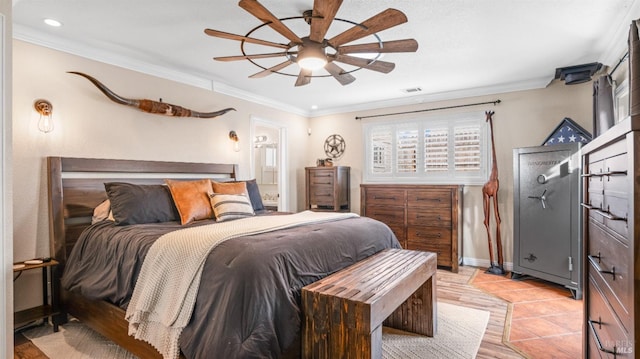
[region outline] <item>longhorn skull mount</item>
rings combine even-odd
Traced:
[[[112,91],[99,81],[91,76],[80,72],[70,71],[67,73],[75,74],[84,77],[94,84],[95,86],[111,100],[119,104],[136,107],[145,112],[156,114],[161,114],[169,116],[180,117],[213,118],[224,114],[232,110],[235,111],[235,108],[227,108],[219,111],[211,112],[198,112],[179,106],[162,102],[162,98],[157,101],[146,99],[131,99],[120,96]]]

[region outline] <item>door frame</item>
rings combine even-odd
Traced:
[[[269,120],[251,115],[250,124],[250,137],[252,144],[250,147],[250,173],[252,178],[256,178],[255,167],[254,163],[256,152],[252,142],[256,135],[256,127],[268,127],[278,131],[278,143],[276,152],[277,160],[277,169],[278,207],[278,211],[288,212],[290,209],[289,205],[288,180],[288,157],[286,156],[287,150],[287,128],[275,121]]]

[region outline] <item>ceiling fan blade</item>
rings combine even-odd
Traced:
[[[324,68],[339,82],[343,85],[347,85],[355,81],[355,77],[348,73],[347,73],[340,67],[333,62],[328,62]]]
[[[204,32],[210,36],[228,39],[241,41],[268,46],[286,49],[290,47],[286,44],[282,44],[254,38],[244,36],[211,29],[205,29]]]
[[[230,56],[218,57],[214,57],[214,60],[221,61],[233,61],[250,59],[269,58],[282,56],[286,56],[284,52],[280,52],[276,53],[256,54],[246,55]]]
[[[276,31],[281,34],[292,42],[299,44],[303,41],[291,30],[267,9],[256,0],[240,0],[239,6],[251,14],[265,23]]]
[[[259,72],[248,77],[251,78],[260,78],[265,77],[275,72],[279,71],[293,63],[291,60],[288,60],[284,62],[272,67]]]
[[[315,0],[312,12],[312,16],[320,16],[323,18],[311,18],[310,33],[309,39],[316,42],[322,43],[327,31],[335,17],[336,14],[341,5],[343,0]]]
[[[390,62],[382,61],[378,60],[374,61],[362,58],[338,54],[334,56],[334,61],[349,64],[355,66],[360,67],[379,72],[385,73],[389,73],[395,68],[395,64]]]
[[[312,71],[307,69],[301,68],[299,75],[296,81],[295,86],[303,86],[309,84],[311,80]]]
[[[406,39],[400,40],[382,42],[382,48],[378,42],[373,43],[359,44],[356,45],[340,46],[336,52],[340,54],[357,53],[382,53],[405,52],[416,52],[418,48],[418,44],[416,40],[412,39]]]
[[[335,48],[343,44],[351,42],[364,37],[406,22],[407,22],[407,18],[405,14],[398,10],[390,8],[345,31],[329,40],[327,42]]]

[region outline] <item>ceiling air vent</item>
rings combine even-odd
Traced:
[[[419,87],[415,87],[411,88],[403,89],[402,91],[406,93],[415,93],[420,92],[423,90]]]

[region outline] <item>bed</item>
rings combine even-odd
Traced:
[[[235,358],[261,358],[300,357],[299,339],[301,318],[300,288],[387,248],[400,248],[399,243],[386,225],[371,219],[357,216],[328,222],[312,223],[249,235],[236,236],[214,247],[206,257],[192,314],[180,337],[180,355],[189,358],[209,356]],[[107,198],[105,183],[119,182],[142,186],[164,184],[167,179],[182,181],[212,180],[222,182],[237,182],[237,165],[150,161],[48,157],[48,173],[51,255],[62,264],[64,285],[61,289],[61,306],[64,314],[54,319],[59,323],[69,314],[138,356],[146,358],[162,357],[156,349],[147,343],[128,335],[129,324],[125,317],[137,277],[142,270],[142,262],[157,238],[163,238],[185,227],[178,222],[117,226],[111,221],[101,221],[91,224],[95,208]],[[101,249],[94,233],[107,234],[106,246],[124,243],[134,249],[134,254]],[[123,278],[100,280],[100,271],[113,272],[117,269],[125,273]],[[199,231],[198,227],[217,227],[213,219],[193,222],[189,227]],[[137,236],[120,238],[118,233],[138,231],[141,226],[148,236],[141,239]],[[275,222],[275,217],[288,217],[278,213],[263,213],[254,220]],[[87,276],[104,287],[88,285],[72,275]],[[228,221],[243,224],[254,218]],[[101,281],[118,283],[116,287],[108,287]],[[273,279],[266,278],[263,274],[273,275]],[[123,259],[125,255],[138,260]],[[107,266],[118,263],[111,269]]]

